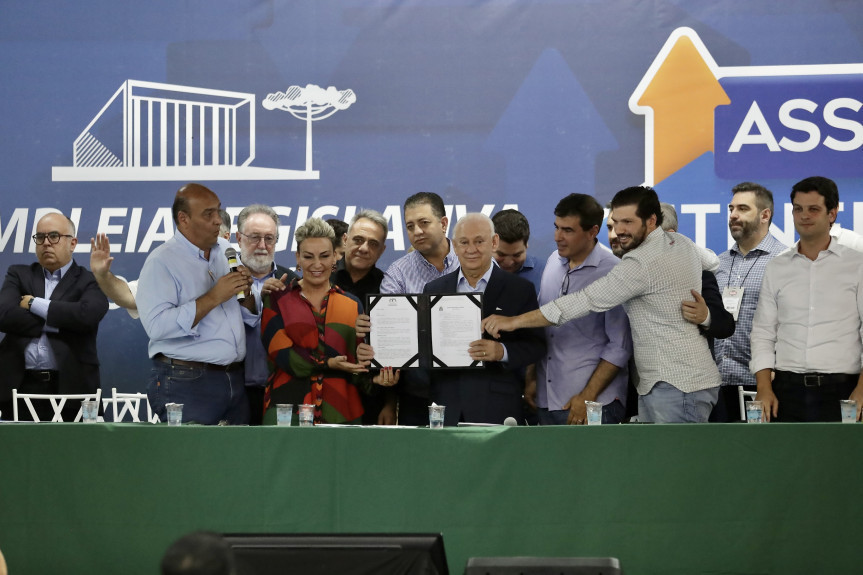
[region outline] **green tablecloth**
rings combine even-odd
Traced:
[[[460,574],[470,555],[618,556],[627,575],[719,573],[859,573],[857,525],[861,519],[860,486],[863,425],[632,425],[568,428],[475,428],[449,429],[180,427],[121,424],[4,424],[0,426],[0,544],[12,574],[154,574],[164,548],[179,535],[197,529],[231,532],[443,532],[451,573]]]

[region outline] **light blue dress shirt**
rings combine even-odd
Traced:
[[[157,248],[149,255],[141,272],[137,297],[137,305],[143,326],[150,339],[148,350],[151,358],[159,354],[176,359],[224,365],[243,360],[246,354],[245,325],[259,326],[259,316],[250,312],[240,305],[236,298],[231,298],[213,309],[194,326],[197,299],[209,291],[219,279],[230,271],[224,251],[231,245],[222,238],[210,249],[209,260],[204,257],[204,253],[177,231],[172,238]]]
[[[71,259],[67,264],[52,273],[42,267],[45,283],[45,297],[35,297],[30,307],[30,312],[46,321],[42,334],[39,338],[34,338],[27,346],[25,350],[25,369],[52,370],[57,369],[57,362],[46,333],[59,333],[58,329],[47,324],[47,317],[50,304],[50,297],[62,278],[70,268],[73,263]]]
[[[492,264],[484,274],[477,282],[476,287],[471,287],[460,268],[459,269],[457,284],[457,293],[484,293],[486,289],[492,273],[493,268],[497,264],[493,260]],[[503,349],[503,356],[501,362],[508,362],[508,353],[505,345],[501,344]]]

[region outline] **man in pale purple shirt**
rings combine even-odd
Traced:
[[[632,353],[632,341],[628,319],[622,307],[618,306],[610,310],[573,320],[560,326],[546,328],[547,352],[537,366],[536,400],[541,425],[585,424],[586,418],[585,400],[603,402],[602,423],[619,423],[624,419],[628,373],[627,366]],[[544,269],[539,296],[539,304],[543,305],[564,295],[580,290],[608,273],[620,260],[596,240],[604,215],[602,207],[593,197],[582,194],[570,194],[559,202],[555,209],[555,240],[559,249],[550,255]]]

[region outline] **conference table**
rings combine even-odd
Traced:
[[[155,574],[164,549],[177,537],[193,530],[254,533],[442,533],[451,573],[460,574],[471,556],[617,556],[626,574],[805,573],[860,573],[858,528],[861,521],[860,483],[863,476],[863,425],[839,424],[614,425],[583,427],[370,428],[218,427],[135,424],[0,424],[0,544],[12,574]]]

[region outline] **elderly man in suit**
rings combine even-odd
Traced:
[[[30,393],[93,393],[100,385],[96,339],[98,325],[108,309],[108,302],[91,272],[77,265],[71,257],[77,243],[74,223],[62,214],[50,213],[39,219],[34,237],[38,264],[9,266],[0,294],[0,330],[7,335],[0,345],[0,408],[7,419],[12,413],[12,389]],[[37,414],[41,420],[51,420],[53,411],[47,402],[38,402]],[[77,412],[79,406],[70,405],[64,419]],[[28,410],[24,410],[23,418],[29,416]]]
[[[433,370],[431,376],[431,400],[446,406],[445,425],[456,425],[459,421],[483,423],[503,423],[507,417],[520,418],[525,381],[519,370],[539,360],[546,348],[542,329],[520,329],[506,335],[498,341],[490,338],[478,339],[470,344],[469,351],[471,359],[484,362],[481,369]],[[534,285],[530,281],[505,271],[491,261],[499,240],[491,219],[481,213],[470,213],[458,219],[453,234],[454,249],[460,264],[459,269],[426,284],[424,294],[470,293],[483,293],[483,318],[493,314],[512,316],[538,309]]]

